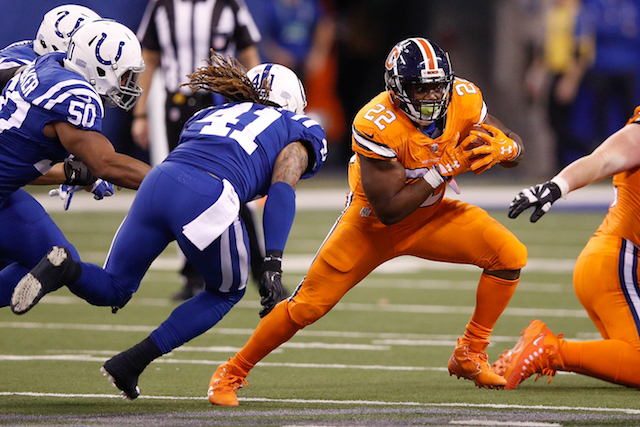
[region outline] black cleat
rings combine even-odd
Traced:
[[[99,370],[106,376],[113,386],[120,390],[120,393],[124,399],[131,400],[137,398],[140,394],[140,390],[138,386],[138,378],[141,373],[134,368],[130,362],[130,356],[125,351],[109,359]]]
[[[13,292],[10,305],[12,310],[15,314],[24,314],[37,304],[43,296],[58,289],[64,285],[69,283],[73,283],[80,278],[82,271],[81,264],[73,259],[70,252],[67,248],[59,246],[54,246],[40,262],[26,275],[19,281]]]

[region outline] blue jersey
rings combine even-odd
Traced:
[[[47,172],[52,165],[63,160],[70,155],[57,138],[48,138],[43,133],[45,126],[53,122],[67,122],[83,130],[101,131],[104,108],[101,98],[92,86],[80,75],[72,71],[64,69],[61,63],[66,54],[57,52],[44,55],[31,62],[20,74],[9,81],[0,98],[0,203],[10,194]]]
[[[180,137],[179,144],[169,155],[166,160],[188,164],[227,180],[233,185],[242,203],[265,195],[269,189],[275,160],[283,148],[293,142],[302,141],[309,152],[309,166],[301,178],[307,178],[313,176],[325,161],[327,154],[327,143],[324,129],[315,121],[306,116],[285,110],[247,102],[245,103],[233,103],[205,109],[195,114],[186,124]]]
[[[19,66],[25,65],[39,57],[33,49],[33,40],[27,40],[25,41],[17,42],[10,45],[0,51],[0,70],[12,68]]]

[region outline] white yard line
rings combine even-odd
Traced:
[[[459,408],[510,409],[540,410],[557,411],[567,411],[572,412],[579,411],[601,413],[619,413],[636,415],[640,414],[640,410],[628,408],[588,407],[555,406],[537,405],[495,404],[478,404],[466,402],[450,403],[393,402],[385,401],[351,400],[300,399],[243,398],[239,397],[240,402],[274,402],[281,403],[318,404],[357,405],[387,406],[432,407]],[[120,394],[74,394],[27,392],[0,392],[0,396],[54,397],[65,398],[104,398],[108,399],[115,398],[121,399]],[[155,396],[141,395],[137,399],[160,400],[194,400],[207,402],[206,396]]]
[[[383,300],[378,303],[356,303],[340,302],[332,309],[336,311],[369,312],[413,313],[430,314],[472,314],[474,306],[423,305],[419,304],[391,304]],[[554,309],[507,307],[501,316],[511,316],[532,318],[547,317],[576,318],[584,318],[588,317],[586,312],[581,309]],[[64,296],[48,295],[39,302],[39,304],[74,305],[88,304],[83,300],[74,296]],[[134,298],[128,304],[128,306],[161,306],[172,307],[176,304],[168,299],[156,298]],[[237,303],[235,307],[247,309],[260,309],[260,301],[244,299]]]
[[[353,331],[327,331],[303,329],[296,333],[297,337],[366,339],[377,340],[402,340],[419,341],[426,340],[451,343],[455,345],[458,335],[436,334],[392,333],[361,332]],[[0,322],[0,328],[27,329],[79,330],[89,331],[128,332],[151,332],[157,328],[154,326],[132,325],[55,323],[27,322]],[[215,327],[206,332],[211,334],[224,335],[233,335],[250,336],[254,330],[249,328],[223,328]],[[516,342],[520,336],[506,336],[492,335],[491,342]],[[596,339],[590,336],[584,339]]]

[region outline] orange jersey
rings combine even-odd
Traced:
[[[633,242],[636,246],[640,246],[640,168],[635,168],[618,174],[613,177],[613,184],[616,190],[616,197],[612,203],[606,217],[596,233],[621,237],[625,238]],[[640,105],[634,110],[634,116],[628,121],[627,126],[635,126],[640,125]]]
[[[394,106],[388,92],[383,92],[374,98],[359,111],[354,119],[352,133],[352,148],[355,153],[368,158],[401,162],[405,169],[408,182],[422,177],[428,169],[438,162],[447,144],[456,142],[455,135],[460,134],[459,142],[468,134],[473,125],[482,123],[487,116],[487,109],[479,89],[472,83],[464,79],[456,78],[453,84],[452,98],[447,112],[445,129],[438,137],[432,138],[420,131],[402,111]],[[360,160],[356,154],[350,165],[349,172],[349,184],[355,198],[366,199],[361,183],[360,170]],[[423,206],[436,206],[444,194],[444,185],[441,185],[425,202]]]

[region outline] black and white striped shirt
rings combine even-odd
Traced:
[[[210,48],[225,56],[236,56],[237,52],[253,45],[260,41],[260,34],[246,5],[243,0],[150,0],[137,33],[143,48],[160,52],[161,58],[161,65],[167,92],[174,93],[180,90],[186,94],[191,92],[188,87],[179,87],[188,81],[187,75],[205,65],[205,60],[211,56]]]

